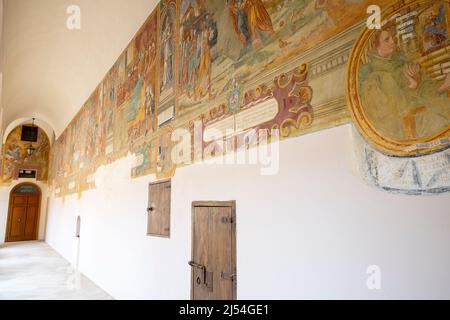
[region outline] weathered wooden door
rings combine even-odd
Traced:
[[[5,242],[9,242],[24,241],[37,240],[39,218],[40,196],[40,192],[38,188],[31,184],[23,184],[18,186],[11,192],[10,197],[8,216],[7,230]]]
[[[154,183],[149,185],[148,216],[148,227],[147,234],[150,235],[162,237],[170,237],[170,219],[171,197],[171,181],[165,181],[163,182]]]
[[[192,269],[191,276],[191,298],[194,300],[236,300],[237,281],[236,268],[236,225],[235,202],[230,202],[194,202],[192,210],[192,259],[189,263]]]

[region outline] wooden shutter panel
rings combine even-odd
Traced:
[[[148,222],[147,233],[148,235],[164,237],[170,237],[170,222],[171,200],[171,181],[165,181],[163,182],[153,183],[149,185],[148,210]]]

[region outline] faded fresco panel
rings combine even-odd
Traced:
[[[156,143],[155,139],[150,141],[144,141],[139,144],[134,146],[133,154],[135,155],[136,159],[133,167],[131,171],[131,176],[134,178],[142,176],[147,175],[154,172],[155,166],[155,155],[153,154],[156,149]]]
[[[176,93],[176,54],[177,32],[177,5],[176,1],[170,0],[165,0],[160,3],[159,34],[159,67],[158,88],[159,92],[158,99],[158,118],[157,123],[159,127],[173,119],[175,115]]]
[[[156,75],[157,25],[157,15],[153,14],[147,21],[138,34],[130,47],[134,48],[128,58],[131,61],[128,68],[135,78],[131,91],[128,98],[125,102],[126,116],[128,124],[128,141],[131,149],[135,142],[154,130],[155,96]]]
[[[207,0],[203,1],[193,0],[180,0],[179,61],[179,79],[178,112],[182,115],[209,101],[229,92],[236,83],[240,86],[250,83],[262,75],[281,68],[289,59],[310,48],[319,42],[325,40],[365,18],[367,6],[373,2],[365,0],[356,1],[342,0],[327,1],[323,0],[273,0],[269,1],[259,0]],[[379,5],[387,4],[390,0],[377,1]]]
[[[111,162],[111,157],[114,151],[113,136],[114,138],[114,126],[113,128],[114,120],[114,115],[116,107],[117,100],[118,78],[119,78],[118,71],[118,67],[117,62],[111,69],[108,73],[104,80],[102,84],[102,97],[105,115],[104,133],[105,137],[105,155],[107,158],[107,162]]]
[[[179,128],[190,129],[193,141],[200,137],[199,148],[191,151],[191,160],[201,160],[215,141],[204,132],[208,129],[233,129],[232,133],[221,135],[226,151],[215,147],[209,156],[223,152],[230,152],[246,144],[260,143],[247,138],[245,130],[259,130],[270,133],[271,129],[279,129],[280,139],[315,131],[348,121],[344,85],[332,86],[343,76],[350,49],[358,31],[357,24],[362,26],[367,15],[366,8],[374,2],[366,0],[163,0],[153,12],[63,134],[57,139],[52,156],[51,177],[55,187],[55,194],[64,195],[94,187],[93,175],[100,165],[110,163],[131,153],[137,161],[130,168],[132,178],[153,173],[159,179],[169,178],[174,172],[176,167],[171,158],[172,148],[171,133]],[[424,95],[435,107],[449,102],[444,94],[437,98],[426,91],[446,82],[448,70],[448,3],[439,0],[426,7],[421,5],[410,10],[418,12],[414,22],[414,30],[420,36],[405,47],[398,42],[395,49],[403,52],[405,61],[421,64],[420,82],[427,85]],[[418,139],[426,139],[435,134],[440,135],[439,121],[432,121],[432,125],[425,126],[426,112],[419,108],[418,113],[408,118],[408,131],[399,132],[407,138],[416,131]],[[369,51],[365,50],[355,73],[359,78],[354,83],[357,89],[366,87],[365,77],[382,65],[371,65]],[[394,10],[399,10],[404,1],[378,0],[376,4],[383,6],[383,13],[390,12],[387,5],[396,3]],[[370,99],[360,98],[372,101],[381,101],[385,95],[400,95],[391,88]],[[388,68],[395,78],[404,77],[394,68]],[[402,40],[403,34],[399,33],[389,38]],[[431,130],[421,135],[419,130]],[[366,90],[372,95],[376,91]],[[419,1],[407,1],[411,4]]]
[[[48,137],[42,129],[38,128],[38,137],[37,142],[31,142],[22,141],[21,138],[22,127],[20,126],[16,128],[9,134],[3,147],[2,174],[2,181],[6,183],[18,178],[18,171],[22,169],[29,169],[37,171],[37,180],[42,180],[46,181],[48,177],[49,163],[49,157],[50,145]],[[27,153],[27,148],[31,146],[36,150],[30,155]]]

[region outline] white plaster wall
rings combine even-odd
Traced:
[[[171,240],[146,236],[147,185],[152,177],[130,180],[129,175],[131,157],[100,169],[96,176],[97,189],[83,193],[82,197],[74,196],[50,200],[46,241],[69,260],[73,257],[73,241],[77,214],[82,215],[80,254],[80,270],[117,299],[189,299],[190,271],[186,263],[190,260],[191,231],[191,202],[198,200],[237,200],[237,237],[238,299],[265,299],[354,298],[381,299],[450,298],[450,195],[415,197],[391,194],[369,187],[353,171],[353,156],[350,126],[343,126],[280,143],[280,173],[274,176],[261,176],[257,166],[218,166],[194,165],[178,170],[173,182]],[[370,292],[366,286],[368,265],[379,265],[382,271],[382,290]]]
[[[41,196],[40,215],[38,235],[38,240],[45,240],[46,219],[48,194],[47,193],[47,184],[40,182],[38,182],[34,179],[21,179],[15,181],[8,186],[0,186],[0,244],[4,243],[6,234],[7,219],[9,206],[9,199],[11,190],[18,184],[26,182],[30,182],[35,184],[39,186],[42,192]]]

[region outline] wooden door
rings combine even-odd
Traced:
[[[236,300],[237,281],[236,268],[236,230],[235,201],[230,202],[194,202],[192,210],[192,259],[189,263],[192,269],[191,274],[191,298],[194,300]]]
[[[147,234],[150,235],[162,237],[170,237],[170,217],[171,195],[171,181],[166,181],[150,184],[149,186],[148,209],[148,221]]]
[[[24,241],[37,240],[39,219],[40,199],[40,191],[36,186],[29,184],[22,184],[13,189],[10,195],[9,209],[6,238],[5,241],[8,242]]]

